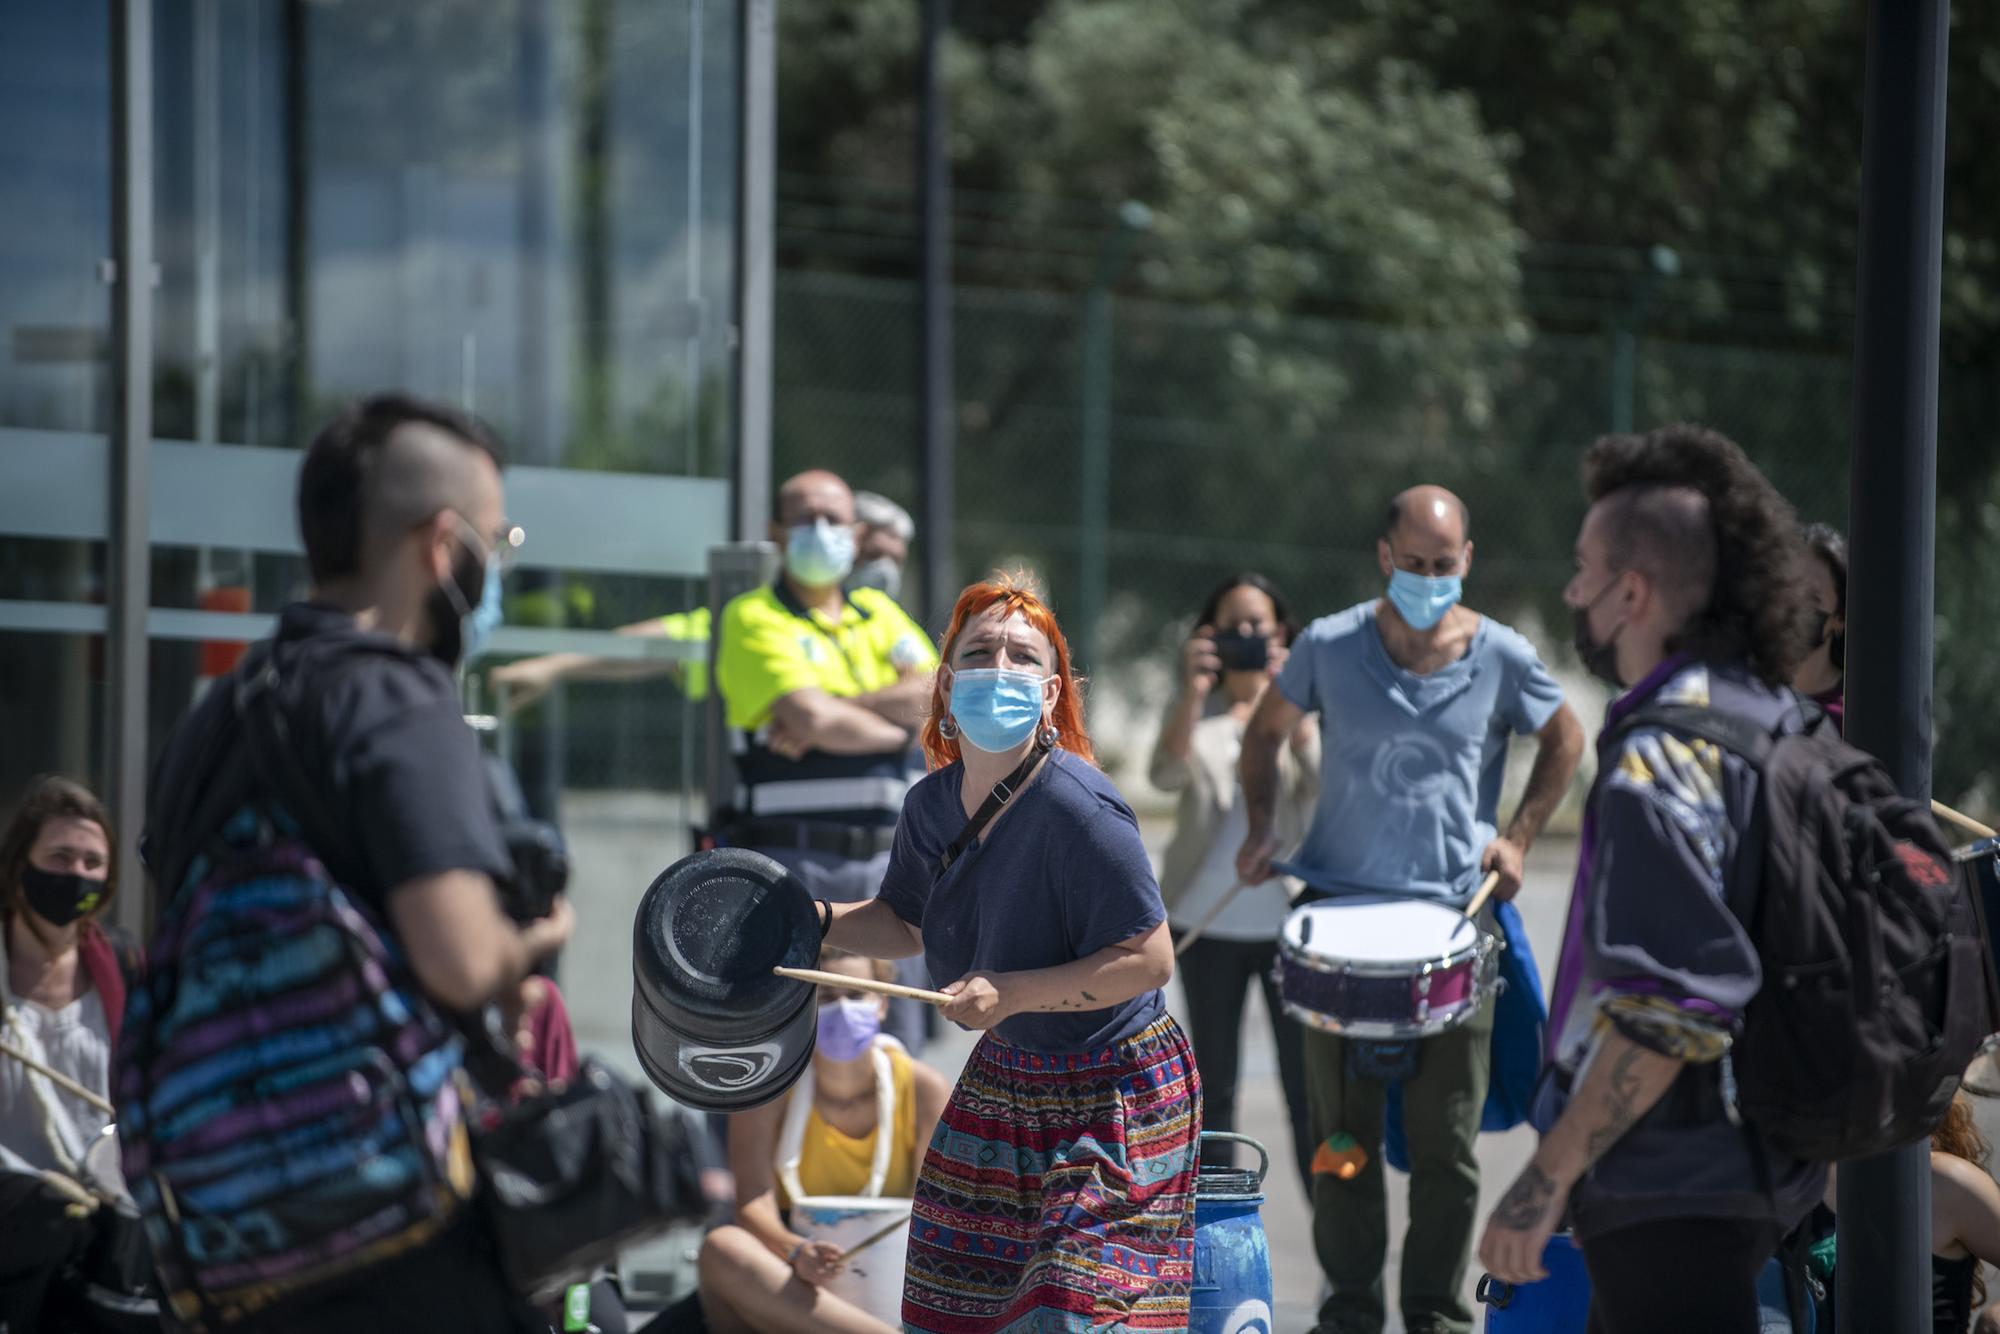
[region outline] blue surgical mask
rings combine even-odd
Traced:
[[[1462,594],[1462,578],[1457,575],[1426,577],[1400,568],[1393,571],[1388,588],[1388,598],[1404,621],[1415,630],[1426,630],[1434,626],[1452,606],[1459,602]]]
[[[1032,736],[1043,715],[1043,688],[1048,678],[1033,673],[998,669],[966,669],[954,673],[949,708],[964,740],[982,751],[1005,754]]]
[[[468,661],[478,657],[490,644],[493,634],[502,625],[504,613],[501,564],[497,556],[490,554],[485,563],[485,576],[480,600],[463,619],[461,632],[464,658]]]
[[[853,567],[855,554],[855,535],[852,527],[820,518],[811,523],[794,526],[789,529],[784,560],[787,573],[800,584],[809,588],[824,588],[840,584]]]

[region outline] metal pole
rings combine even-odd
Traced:
[[[1870,5],[1864,116],[1863,181],[1852,454],[1847,736],[1882,760],[1905,795],[1922,800],[1930,794],[1936,419],[1948,0],[1906,0]],[[1931,1318],[1929,1147],[1922,1141],[1883,1156],[1841,1165],[1838,1197],[1842,1258],[1837,1270],[1838,1328],[1852,1333],[1927,1329]]]
[[[1081,329],[1082,355],[1082,405],[1080,465],[1080,510],[1078,598],[1073,621],[1078,659],[1087,669],[1098,667],[1098,626],[1108,587],[1107,535],[1111,462],[1111,417],[1113,285],[1138,235],[1151,227],[1151,211],[1135,201],[1127,201],[1118,210],[1116,227],[1106,238],[1086,292]]]
[[[779,562],[778,549],[768,541],[745,541],[710,547],[708,559],[708,605],[714,609],[707,660],[698,669],[708,673],[709,687],[706,698],[707,730],[705,777],[707,829],[711,834],[721,826],[733,803],[736,788],[734,765],[727,732],[724,702],[716,681],[724,609],[731,599],[776,579]]]
[[[755,541],[767,531],[773,486],[771,458],[776,140],[776,0],[743,0],[740,11],[739,204],[737,264],[736,383],[737,449],[734,470],[736,503],[732,535],[739,541]]]
[[[196,0],[193,9],[193,70],[194,132],[193,136],[195,312],[195,440],[212,445],[220,440],[220,323],[221,77],[219,0]],[[210,548],[199,548],[197,590],[206,592],[209,582]]]
[[[520,146],[516,205],[519,275],[515,380],[518,445],[523,461],[550,468],[561,463],[563,416],[557,378],[564,355],[550,331],[564,327],[558,311],[562,185],[561,103],[555,57],[558,14],[554,0],[527,0],[518,9],[516,37],[516,112]],[[559,821],[567,755],[566,691],[558,685],[525,724],[512,720],[501,735],[505,758],[514,770],[529,812],[540,820]],[[515,594],[538,597],[554,612],[563,604],[563,577],[558,571],[530,568],[514,576]],[[596,388],[589,362],[577,367],[587,392]],[[586,175],[597,168],[583,154]],[[587,295],[588,281],[578,285]]]
[[[1086,671],[1098,669],[1098,626],[1108,582],[1107,539],[1110,465],[1112,300],[1105,263],[1098,268],[1103,281],[1094,281],[1086,293],[1082,326],[1082,396],[1078,597],[1074,618],[1078,656]]]
[[[941,630],[947,622],[957,589],[953,568],[955,476],[954,388],[951,255],[951,172],[948,151],[949,109],[942,68],[942,44],[951,22],[950,0],[922,0],[920,121],[918,174],[920,183],[921,316],[919,333],[921,518],[923,583],[920,604],[930,627]]]
[[[153,321],[153,53],[151,0],[114,0],[112,16],[112,180],[113,298],[111,462],[106,725],[111,816],[123,833],[115,854],[120,880],[127,888],[115,901],[118,924],[141,933],[148,927],[149,904],[136,847],[144,816],[148,739],[150,552],[149,516]]]
[[[1637,338],[1649,312],[1652,301],[1663,281],[1678,274],[1680,265],[1678,253],[1666,245],[1654,244],[1647,253],[1647,268],[1638,279],[1630,307],[1613,325],[1611,341],[1611,431],[1625,434],[1633,429],[1635,416]]]
[[[595,444],[612,434],[616,420],[614,338],[616,299],[612,178],[616,162],[612,142],[616,41],[615,10],[611,0],[584,0],[576,9],[579,39],[576,155],[577,294],[580,307],[577,386],[581,404],[581,432]]]
[[[302,448],[307,433],[317,427],[313,417],[312,183],[313,175],[310,105],[309,15],[306,0],[289,0],[284,9],[282,95],[284,101],[286,281],[291,333],[284,421],[278,436],[287,444]],[[255,445],[269,443],[258,429],[254,407],[250,412],[242,443]],[[245,173],[254,183],[256,172]],[[244,12],[256,14],[254,5]]]
[[[1633,428],[1636,349],[1636,330],[1631,317],[1621,316],[1614,322],[1611,338],[1611,393],[1610,430],[1615,433],[1629,433]]]

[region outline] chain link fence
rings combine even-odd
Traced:
[[[1338,321],[1268,319],[1138,299],[1012,290],[961,287],[955,303],[958,483],[956,553],[961,578],[1019,565],[1042,578],[1092,679],[1092,732],[1121,776],[1141,767],[1172,684],[1173,650],[1209,588],[1246,568],[1270,575],[1308,619],[1380,592],[1374,542],[1390,495],[1420,480],[1452,486],[1471,506],[1476,554],[1467,601],[1526,631],[1556,670],[1576,680],[1561,597],[1583,504],[1576,472],[1581,446],[1619,422],[1706,421],[1738,439],[1808,519],[1845,519],[1849,367],[1838,355],[1627,336],[1424,331]],[[916,508],[918,291],[911,282],[792,270],[777,285],[777,472],[821,465]],[[1587,715],[1599,696],[1578,681]]]

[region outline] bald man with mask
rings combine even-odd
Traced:
[[[838,475],[814,469],[788,479],[778,490],[769,535],[783,553],[782,571],[773,583],[736,597],[723,609],[715,670],[740,782],[732,810],[716,831],[721,842],[764,852],[790,869],[816,897],[842,903],[872,897],[882,882],[904,794],[920,768],[915,743],[929,700],[936,653],[929,639],[887,592],[849,584],[862,534],[854,493]],[[915,1001],[894,1003],[886,1027],[914,1051],[922,1047],[924,1012]],[[906,962],[906,981],[921,982],[920,963]]]
[[[1526,852],[1563,796],[1583,750],[1582,727],[1531,645],[1520,634],[1460,604],[1461,587],[1473,564],[1468,507],[1453,493],[1428,484],[1404,491],[1391,502],[1376,551],[1387,594],[1312,623],[1248,724],[1239,769],[1250,828],[1236,867],[1246,884],[1266,880],[1279,849],[1273,829],[1279,749],[1308,712],[1320,714],[1324,739],[1320,804],[1292,867],[1316,898],[1387,894],[1464,907],[1486,871],[1498,873],[1497,899],[1511,899],[1520,889]],[[1411,1177],[1410,1223],[1403,1250],[1399,1306],[1410,1334],[1466,1334],[1474,1317],[1462,1294],[1480,1187],[1474,1148],[1490,1072],[1493,1004],[1456,1028],[1416,1044],[1414,1066],[1398,1072]],[[1380,1334],[1385,1322],[1386,1205],[1381,1165],[1387,1083],[1371,1045],[1307,1029],[1305,1059],[1313,1137],[1320,1142],[1345,1133],[1368,1155],[1360,1170],[1345,1178],[1329,1171],[1313,1176],[1315,1247],[1331,1291],[1320,1312],[1319,1334]],[[1533,735],[1539,748],[1526,792],[1505,829],[1497,826],[1497,805],[1511,739]]]

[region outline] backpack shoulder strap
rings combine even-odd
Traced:
[[[275,798],[297,824],[304,841],[321,859],[334,855],[339,847],[338,825],[311,775],[305,771],[294,731],[292,702],[299,683],[278,671],[274,656],[267,655],[254,670],[247,670],[235,683],[233,706],[247,743],[246,747],[255,775],[266,793]]]
[[[1763,782],[1765,768],[1779,735],[1746,718],[1704,706],[1664,704],[1642,708],[1622,719],[1613,735],[1614,745],[1635,729],[1654,727],[1705,739],[1744,760]],[[1725,900],[1745,928],[1754,934],[1763,895],[1763,861],[1769,837],[1768,819],[1759,801],[1737,851],[1737,857],[1725,873]]]

